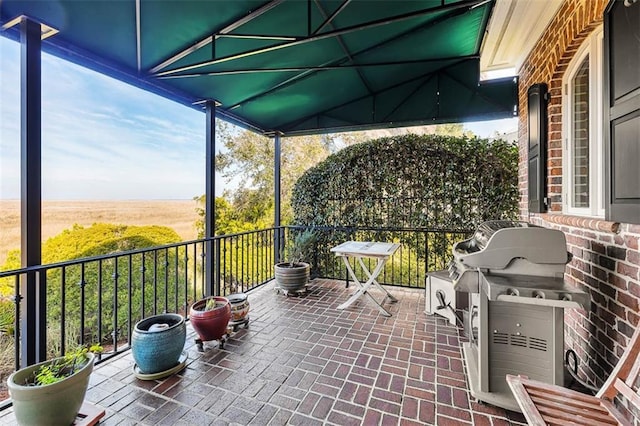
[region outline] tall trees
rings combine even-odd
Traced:
[[[225,190],[221,201],[216,200],[216,217],[216,234],[225,234],[268,227],[273,224],[274,201],[274,147],[273,138],[266,137],[247,130],[241,130],[221,121],[217,121],[216,136],[222,148],[216,157],[216,168],[232,189]],[[281,163],[281,204],[282,224],[292,223],[291,195],[295,182],[308,169],[344,147],[382,136],[397,136],[412,133],[473,137],[472,133],[461,123],[406,128],[293,137],[283,137],[281,143],[282,152]],[[204,198],[199,196],[198,200],[204,205]]]
[[[228,182],[236,185],[234,189],[225,191],[223,195],[234,211],[233,220],[250,224],[252,229],[257,229],[263,226],[269,226],[273,223],[274,183],[274,146],[273,139],[248,131],[234,131],[228,127],[218,126],[217,135],[222,144],[223,149],[216,157],[216,169]],[[282,138],[281,175],[282,223],[289,223],[292,218],[290,203],[290,194],[296,180],[309,168],[344,146],[365,140],[364,134],[355,132],[347,134],[331,134]],[[225,220],[229,218],[217,214],[217,233],[226,233],[230,228]]]

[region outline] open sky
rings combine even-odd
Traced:
[[[43,53],[42,58],[42,151],[43,199],[58,200],[178,199],[190,199],[205,192],[205,114]],[[0,199],[18,199],[20,195],[20,67],[19,44],[0,36]],[[493,136],[495,132],[508,133],[518,128],[515,118],[490,122],[466,123],[465,127],[482,137]],[[218,196],[224,188],[223,180],[219,180],[216,189]]]

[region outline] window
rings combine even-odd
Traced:
[[[564,213],[587,216],[604,217],[603,141],[602,122],[602,32],[600,28],[587,38],[569,65],[563,83],[563,128],[564,150],[563,157]]]

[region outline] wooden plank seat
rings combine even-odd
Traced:
[[[640,412],[640,397],[635,387],[640,371],[640,327],[637,327],[620,360],[602,387],[595,396],[588,395],[559,386],[528,379],[523,376],[506,375],[506,379],[528,423],[535,426],[550,425],[586,425],[590,426],[603,425],[631,425],[632,423],[613,403],[614,399],[619,396],[631,407],[635,407],[635,413]]]

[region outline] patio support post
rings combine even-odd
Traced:
[[[205,212],[205,237],[206,241],[205,246],[205,288],[206,296],[220,295],[220,265],[214,262],[214,245],[213,238],[215,235],[215,125],[216,105],[214,100],[209,100],[205,102],[206,112],[206,173]]]
[[[41,108],[41,24],[24,17],[20,23],[21,65],[21,243],[21,261],[22,267],[36,266],[41,264]],[[28,273],[21,278],[20,285],[21,306],[20,335],[20,363],[21,367],[44,361],[46,356],[46,289],[44,273]]]
[[[283,230],[280,228],[281,224],[281,134],[277,131],[274,135],[274,226],[276,229],[274,247],[277,263],[281,262],[281,248],[284,242]]]

